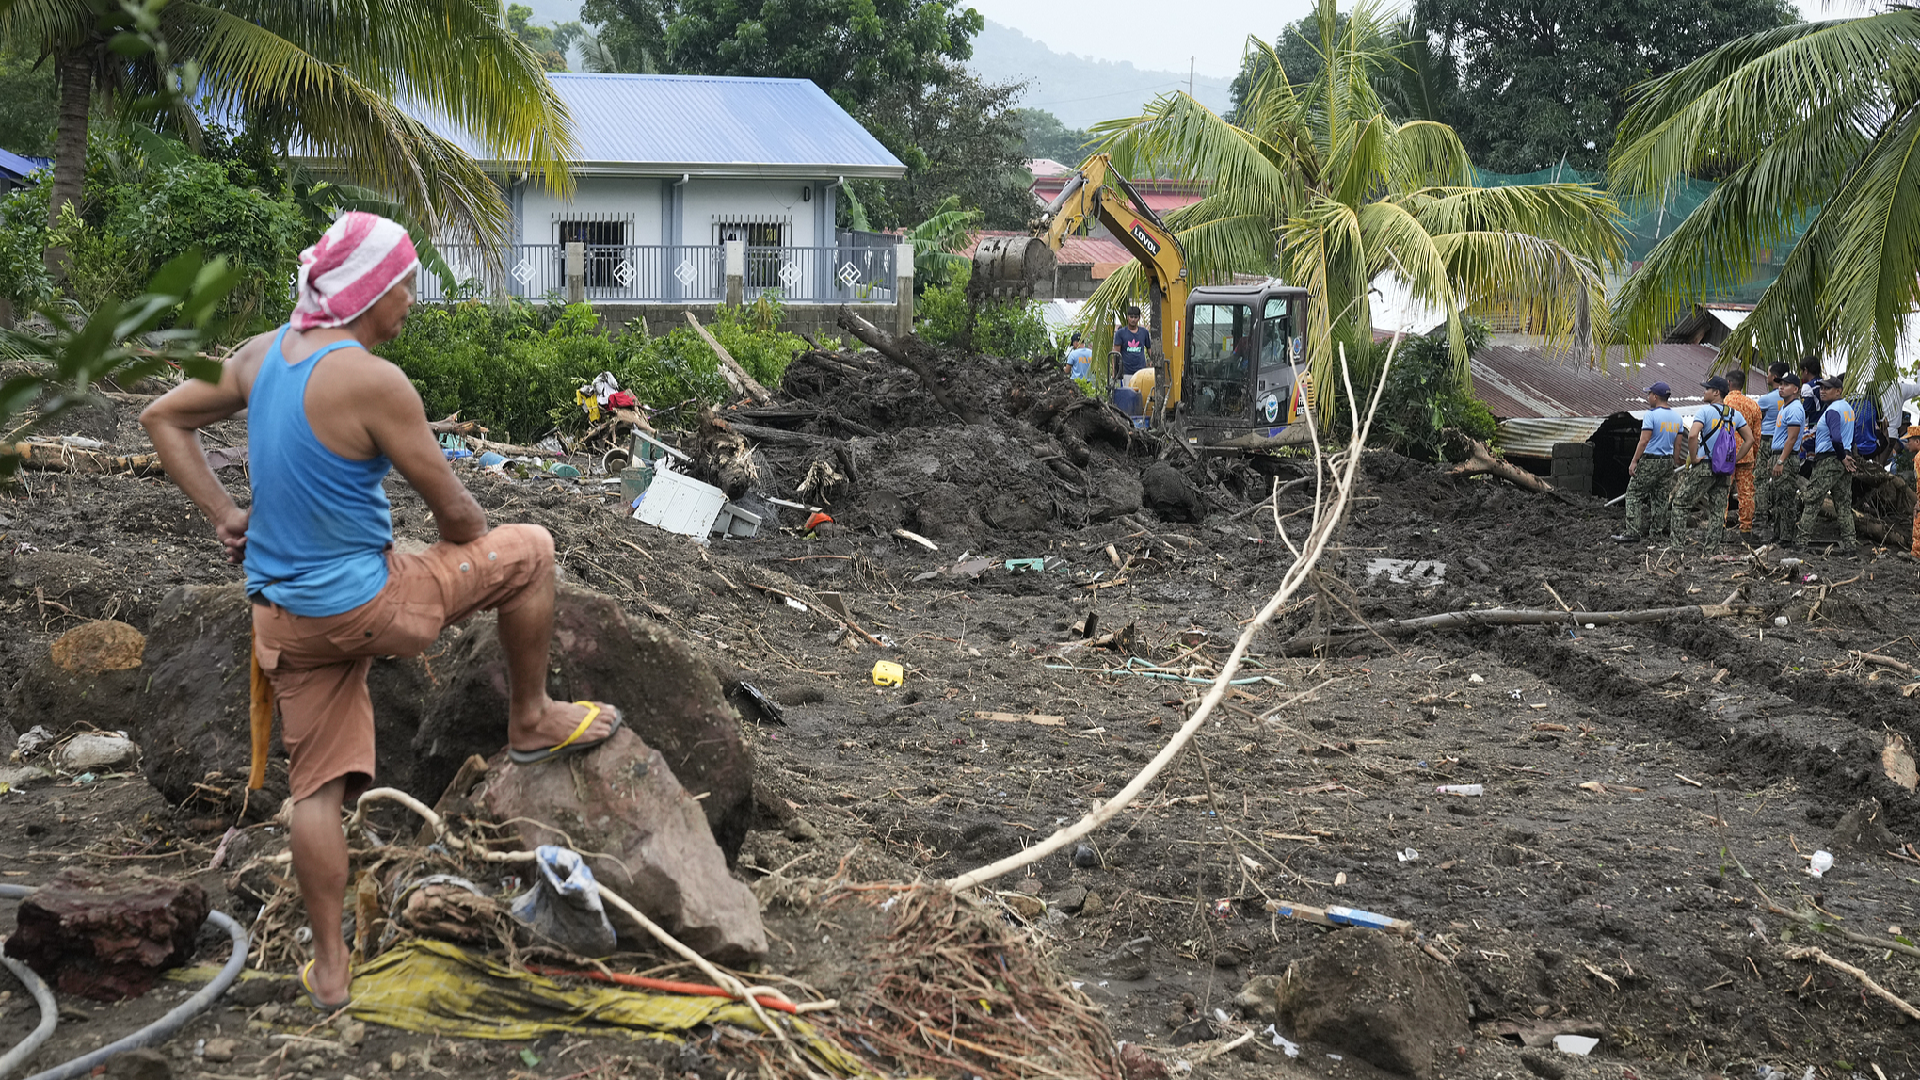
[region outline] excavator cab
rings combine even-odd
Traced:
[[[1213,286],[1196,288],[1189,294],[1186,313],[1187,342],[1169,342],[1173,348],[1186,347],[1175,423],[1190,446],[1243,450],[1308,442],[1302,414],[1307,405],[1304,385],[1297,385],[1296,376],[1304,376],[1304,330],[1309,302],[1306,289],[1269,282],[1251,286]]]

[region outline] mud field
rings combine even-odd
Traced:
[[[1812,911],[1866,938],[1912,937],[1920,912],[1919,803],[1882,762],[1890,737],[1920,745],[1910,675],[1857,653],[1917,664],[1914,561],[1885,551],[1801,562],[1614,543],[1618,514],[1371,452],[1348,523],[1309,591],[1254,641],[1249,679],[1144,796],[1087,843],[998,882],[990,901],[1084,992],[1115,1039],[1144,1045],[1176,1069],[1226,1077],[1393,1075],[1313,1042],[1289,1057],[1258,1018],[1251,1043],[1193,1064],[1242,1025],[1234,996],[1309,954],[1329,930],[1274,914],[1270,900],[1361,908],[1405,920],[1466,983],[1473,1034],[1437,1051],[1434,1077],[1764,1077],[1920,1077],[1920,1027],[1844,973],[1790,954],[1809,942],[1866,971],[1892,994],[1920,1003],[1920,958],[1813,932],[1780,911]],[[772,494],[792,494],[817,460],[841,474],[832,528],[701,547],[621,517],[598,485],[464,473],[494,522],[538,522],[554,532],[563,575],[694,641],[726,682],[749,681],[780,707],[741,709],[768,809],[736,869],[761,892],[774,942],[768,970],[857,1001],[884,918],[872,904],[824,902],[851,883],[945,878],[1022,849],[1119,790],[1176,729],[1291,559],[1266,511],[1235,517],[1273,483],[1245,466],[1180,467],[1198,503],[1156,493],[1149,450],[1091,432],[882,415],[868,404],[843,432],[817,410],[764,466]],[[173,587],[239,580],[193,507],[164,480],[29,473],[0,495],[0,687],[11,687],[59,634],[87,619],[116,618],[143,629]],[[730,1077],[741,1065],[690,1048],[554,1036],[535,1043],[440,1039],[375,1028],[346,1057],[304,1053],[284,1037],[315,1024],[280,963],[163,1047],[180,1077],[472,1075]],[[251,914],[208,861],[231,820],[168,804],[138,775],[43,783],[0,796],[0,881],[34,885],[67,864],[132,865],[200,881],[218,909]],[[1362,638],[1326,655],[1283,656],[1287,641],[1351,623],[1484,607],[1610,611],[1732,602],[1754,614],[1591,628],[1568,622]],[[46,1068],[143,1025],[189,992],[166,983],[126,1006],[69,1002],[59,1034],[30,1067]],[[389,482],[399,536],[432,540],[425,506],[398,478]],[[0,992],[0,1047],[25,1038],[37,1013],[20,991]],[[0,751],[29,726],[84,730],[89,717],[26,714],[10,695]],[[833,590],[886,649],[861,642],[815,608]],[[1885,834],[1848,845],[1835,826],[1870,798]],[[144,447],[129,413],[88,422],[127,453]],[[1528,1045],[1558,1031],[1601,1038],[1586,1059]],[[868,675],[878,658],[906,666],[903,686],[875,687]],[[1282,516],[1309,507],[1304,484],[1278,497]],[[271,823],[249,828],[260,852],[284,844]],[[220,1037],[238,1041],[230,1061],[195,1056]],[[1818,881],[1806,873],[1810,854],[1826,848],[1835,866]],[[938,553],[890,535],[900,525],[930,536]],[[227,945],[206,936],[199,962],[219,964]],[[1047,558],[1047,570],[1009,572],[1006,559]],[[1478,798],[1436,794],[1449,784],[1481,784]],[[1088,622],[1132,653],[1091,645]]]

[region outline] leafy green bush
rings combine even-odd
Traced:
[[[1451,427],[1485,443],[1494,437],[1497,423],[1489,408],[1471,393],[1471,384],[1462,380],[1443,334],[1405,338],[1394,357],[1373,430],[1375,442],[1411,457],[1432,461],[1447,459],[1449,447],[1443,432]],[[1465,332],[1469,353],[1485,347],[1489,330],[1484,322],[1469,321]]]
[[[553,429],[577,433],[587,420],[574,403],[575,390],[607,370],[645,406],[661,410],[687,401],[719,402],[730,393],[712,350],[691,328],[683,326],[659,337],[649,337],[637,323],[611,333],[603,332],[589,305],[466,302],[416,308],[399,337],[375,350],[403,369],[419,391],[431,417],[455,413],[490,427],[494,439],[527,442]],[[749,326],[751,311],[723,307],[709,330],[744,368],[765,385],[777,386],[788,362],[805,344],[798,336]]]
[[[971,342],[972,351],[980,354],[1015,359],[1030,359],[1049,352],[1051,344],[1050,335],[1036,304],[1030,301],[990,301],[981,303]],[[970,267],[957,272],[947,283],[927,288],[918,298],[916,304],[916,331],[922,339],[940,346],[957,345],[965,335],[969,313],[966,290]]]
[[[49,176],[0,200],[0,297],[26,308],[48,301],[56,292],[43,267],[34,266],[49,245],[65,247],[69,257],[67,280],[57,293],[90,312],[112,298],[132,293],[157,269],[192,249],[212,258],[223,257],[242,274],[239,284],[226,295],[218,315],[239,330],[269,326],[283,320],[292,307],[290,282],[299,251],[325,227],[307,220],[278,175],[248,166],[236,158],[216,160],[194,156],[184,145],[146,131],[109,129],[92,134],[82,200],[52,231],[47,227]]]

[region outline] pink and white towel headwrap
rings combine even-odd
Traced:
[[[397,284],[412,274],[420,263],[406,228],[389,219],[361,211],[350,211],[337,220],[315,244],[301,253],[296,286],[296,307],[291,320],[294,329],[301,331],[345,325],[361,315]]]

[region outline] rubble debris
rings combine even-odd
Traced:
[[[1436,1074],[1436,1055],[1470,1040],[1466,991],[1459,974],[1398,937],[1354,929],[1335,931],[1320,940],[1309,957],[1292,963],[1278,992],[1278,1013],[1298,1039],[1316,1041],[1357,1056],[1382,1069],[1428,1080]]]
[[[193,954],[195,940],[210,907],[201,886],[135,871],[110,872],[71,866],[19,904],[16,932],[6,941],[6,954],[27,964],[58,992],[105,1001],[118,1001],[145,993],[164,970],[183,965]]]
[[[660,752],[643,741],[631,725],[617,730],[605,744],[563,762],[524,766],[494,762],[481,800],[493,819],[508,824],[526,848],[567,844],[582,852],[595,878],[706,958],[735,966],[764,957],[768,947],[756,900],[748,887],[732,878],[699,806],[670,770]],[[644,934],[640,929],[615,916],[616,926],[628,937]]]

